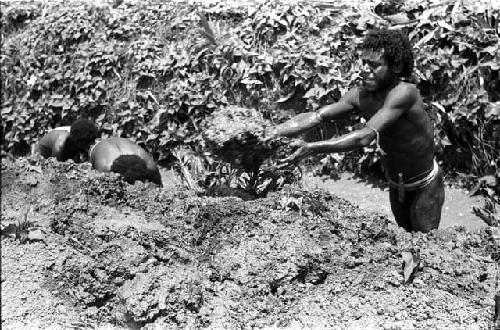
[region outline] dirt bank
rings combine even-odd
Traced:
[[[491,258],[491,251],[498,251],[497,228],[485,228],[473,233],[458,228],[449,228],[427,235],[406,233],[393,225],[385,216],[364,211],[344,200],[324,192],[291,187],[258,200],[246,201],[234,196],[212,197],[179,188],[162,189],[140,183],[130,186],[113,175],[97,174],[86,165],[20,158],[14,163],[2,162],[2,227],[5,235],[7,224],[26,219],[30,232],[23,244],[10,236],[2,235],[2,327],[11,329],[28,326],[62,328],[91,325],[144,328],[205,328],[209,329],[266,327],[287,328],[295,327],[357,329],[361,328],[408,329],[448,328],[484,329],[491,325],[496,278],[496,264]],[[420,249],[422,263],[412,284],[403,285],[401,252],[412,247]]]

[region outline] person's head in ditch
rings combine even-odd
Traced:
[[[88,153],[90,147],[95,141],[98,136],[98,129],[94,122],[88,119],[78,119],[69,127],[58,127],[46,133],[38,142],[35,146],[34,151],[45,158],[54,157],[59,161],[65,161],[69,159],[72,159],[77,162],[82,161],[82,155],[85,157]]]
[[[91,151],[90,159],[94,169],[103,172],[112,172],[120,174],[127,182],[132,184],[137,181],[148,182],[152,182],[161,187],[163,186],[161,176],[157,165],[152,156],[137,144],[126,138],[113,137],[100,141]]]
[[[148,170],[146,161],[141,158],[137,155],[121,155],[113,161],[111,167],[111,171],[115,173],[119,173],[128,183],[132,184],[138,181],[151,181],[161,186],[162,185],[161,178],[151,175],[149,170]]]

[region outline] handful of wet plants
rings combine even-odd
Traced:
[[[276,160],[281,158],[289,153],[289,139],[280,137],[275,137],[268,133],[274,125],[269,121],[263,118],[262,114],[254,109],[243,108],[234,106],[230,106],[214,112],[205,122],[203,136],[208,150],[216,157],[248,172],[256,172],[265,163],[267,167],[273,166]]]

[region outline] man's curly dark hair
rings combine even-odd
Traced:
[[[390,66],[394,65],[396,63],[402,63],[402,69],[400,75],[402,77],[408,77],[412,75],[414,64],[414,58],[412,50],[412,46],[406,34],[401,31],[384,29],[377,30],[372,30],[368,32],[359,48],[362,49],[384,50],[384,57]]]
[[[98,137],[98,129],[94,122],[88,119],[78,119],[71,125],[70,132],[71,137],[75,139],[87,138],[88,139],[94,139]]]

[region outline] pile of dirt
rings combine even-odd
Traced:
[[[243,169],[248,172],[253,172],[257,171],[264,161],[269,160],[269,166],[275,158],[282,156],[287,155],[288,149],[287,139],[274,137],[269,136],[269,130],[274,125],[269,121],[264,119],[261,113],[254,109],[229,106],[216,111],[205,121],[204,133],[203,135],[207,148],[215,156],[226,162]]]
[[[2,223],[15,220],[31,207],[29,219],[45,233],[46,250],[56,249],[58,256],[43,266],[44,284],[55,297],[75,306],[81,318],[96,323],[108,322],[148,328],[162,327],[225,328],[251,328],[271,325],[324,328],[331,327],[358,328],[366,327],[393,328],[487,328],[493,320],[493,300],[497,284],[496,262],[490,256],[499,250],[499,230],[488,228],[472,234],[462,229],[450,229],[427,234],[410,234],[394,226],[383,216],[362,211],[345,201],[325,192],[289,187],[257,200],[245,201],[237,197],[218,197],[202,196],[186,189],[168,190],[144,183],[126,184],[118,175],[97,173],[87,165],[32,159],[20,159],[13,163],[2,163]],[[413,282],[403,284],[402,251],[418,248],[422,260]],[[24,244],[2,235],[8,249],[30,251],[31,241]],[[12,320],[2,312],[2,327]]]

